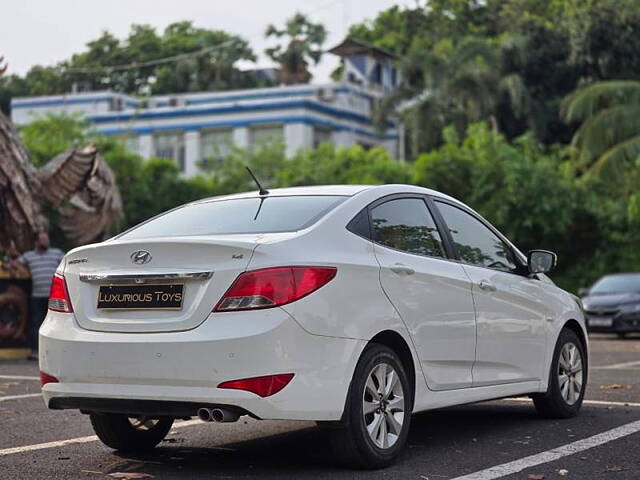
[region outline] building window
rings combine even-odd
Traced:
[[[124,106],[124,102],[123,102],[122,98],[116,97],[112,97],[110,100],[110,110],[113,111],[122,111]]]
[[[155,135],[155,156],[161,158],[166,158],[175,161],[179,166],[181,171],[185,171],[185,156],[184,135],[181,133],[177,133],[163,133]]]
[[[250,132],[250,146],[258,146],[266,144],[271,144],[279,142],[284,142],[284,133],[282,125],[270,125],[266,126],[261,126],[251,127]]]
[[[371,80],[374,84],[379,85],[383,84],[382,83],[382,67],[380,63],[376,62],[371,75]]]
[[[328,127],[319,126],[315,126],[313,130],[313,147],[316,148],[321,144],[326,143],[331,143],[332,139],[332,130]]]
[[[208,130],[202,131],[200,135],[201,141],[201,149],[202,155],[201,168],[206,169],[210,169],[222,162],[231,152],[233,141],[233,133],[232,129],[219,129],[217,130]]]

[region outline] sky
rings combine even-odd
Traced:
[[[183,20],[193,20],[196,26],[213,29],[220,29],[240,35],[249,41],[256,54],[260,54],[257,66],[270,66],[271,62],[261,53],[269,43],[263,38],[267,24],[273,23],[279,26],[296,11],[308,14],[313,21],[323,23],[328,31],[327,48],[337,44],[345,35],[350,24],[373,18],[378,12],[394,5],[415,5],[415,0],[189,0],[1,0],[0,56],[4,56],[9,65],[8,73],[24,74],[32,65],[52,65],[84,49],[86,43],[98,37],[104,29],[121,38],[126,37],[131,23],[151,24],[160,30],[172,22]],[[332,55],[323,55],[321,63],[312,69],[314,84],[327,81],[331,72],[337,64],[337,59]]]

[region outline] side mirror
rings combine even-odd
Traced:
[[[552,252],[544,250],[530,250],[527,255],[527,261],[529,272],[533,274],[542,273],[546,273],[552,270],[556,266],[557,260],[557,255]]]
[[[587,296],[589,292],[589,288],[583,287],[581,288],[579,288],[577,292],[578,296],[581,297]]]

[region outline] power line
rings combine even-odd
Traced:
[[[200,56],[227,46],[233,43],[235,39],[233,40],[229,40],[216,45],[203,48],[203,49],[192,52],[188,52],[145,62],[132,62],[128,64],[123,64],[111,66],[87,67],[71,67],[73,68],[57,67],[67,73],[96,73],[101,72],[110,73],[118,71],[128,70],[134,68],[140,68],[175,62],[179,60]]]
[[[177,61],[194,57],[198,57],[225,47],[237,41],[239,39],[230,39],[219,44],[207,47],[196,51],[184,53],[143,62],[131,62],[127,64],[122,64],[110,66],[84,67],[70,67],[58,66],[57,69],[65,73],[91,74],[92,73],[110,73],[128,70],[136,68],[141,68],[176,62]],[[331,0],[308,11],[306,15],[310,15],[324,9],[339,3],[344,4],[345,0]],[[250,37],[255,39],[255,36]]]

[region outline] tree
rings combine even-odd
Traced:
[[[407,54],[413,43],[418,38],[425,42],[425,37],[431,37],[431,22],[423,7],[419,6],[413,8],[401,7],[396,5],[378,13],[374,19],[352,25],[349,30],[349,37],[356,38],[368,43],[373,44],[402,56]]]
[[[512,66],[520,53],[520,44],[509,36],[500,43],[480,38],[469,37],[463,39],[456,45],[447,40],[441,41],[431,50],[418,43],[410,51],[399,64],[406,82],[383,99],[376,112],[376,122],[379,127],[385,125],[388,117],[400,109],[400,117],[407,128],[409,140],[409,156],[413,156],[440,144],[442,130],[447,125],[454,125],[459,134],[463,134],[468,124],[489,119],[497,130],[501,125],[498,115],[500,105],[510,109],[512,118],[521,118],[530,113],[531,98],[522,78]]]
[[[430,0],[416,3],[414,7],[401,7],[397,5],[378,13],[374,19],[355,24],[350,27],[349,35],[393,52],[401,56],[405,55],[419,42],[430,51],[442,40],[447,39],[455,43],[468,36],[483,37],[493,36],[495,29],[492,25],[496,16],[491,0],[487,2],[475,0]]]
[[[184,21],[172,24],[167,27],[161,40],[162,55],[169,56],[209,48],[205,53],[179,61],[174,64],[165,64],[155,69],[156,83],[151,86],[153,94],[191,91],[220,90],[232,88],[247,88],[257,86],[257,80],[249,73],[242,72],[235,67],[237,61],[255,61],[256,57],[247,41],[238,36],[223,31],[202,29],[194,27],[191,22]],[[140,48],[144,50],[144,44]]]
[[[336,184],[371,184],[406,183],[410,181],[411,173],[411,168],[404,163],[391,158],[385,149],[378,147],[366,150],[357,144],[348,148],[336,147],[330,144],[322,144],[317,149],[298,152],[294,157],[286,161],[276,173],[276,185],[285,187],[309,185]]]
[[[236,66],[239,61],[255,61],[256,57],[248,42],[241,37],[219,30],[212,30],[195,27],[190,20],[169,24],[160,35],[153,26],[132,24],[128,37],[121,40],[105,30],[97,39],[87,43],[86,49],[51,67],[34,66],[23,77],[12,75],[0,81],[0,107],[7,112],[11,96],[47,95],[71,92],[74,84],[93,90],[109,89],[130,94],[163,94],[254,87],[266,83],[251,72],[243,72]]]
[[[148,25],[133,25],[127,38],[121,41],[108,32],[104,32],[98,39],[88,43],[86,51],[75,55],[61,66],[62,71],[69,70],[72,81],[88,82],[92,89],[108,88],[129,93],[175,93],[191,91],[214,90],[242,86],[246,81],[234,65],[237,61],[244,60],[255,61],[255,56],[245,39],[219,30],[210,30],[196,27],[189,20],[169,24],[160,36],[155,28]],[[128,68],[107,68],[119,65],[133,65]],[[174,58],[170,63],[161,61],[167,58]],[[82,73],[86,69],[95,69],[88,73]]]
[[[393,7],[378,14],[373,20],[354,25],[349,29],[352,36],[390,50],[415,64],[404,69],[407,73],[423,70],[420,58],[442,56],[443,46],[453,46],[443,59],[447,64],[454,51],[471,38],[494,45],[496,61],[489,71],[494,74],[494,98],[484,104],[493,106],[494,125],[511,140],[532,129],[537,138],[549,146],[557,142],[568,143],[572,137],[573,128],[562,121],[560,113],[562,99],[580,85],[596,81],[637,77],[640,73],[640,11],[635,0],[431,0],[412,7]],[[419,151],[443,141],[438,134],[444,125],[458,122],[453,116],[440,123],[429,110],[414,110],[413,114],[404,117],[411,138],[424,139]],[[464,93],[477,92],[477,82],[467,91],[454,92],[452,103],[465,102]],[[440,68],[438,62],[431,68]],[[419,86],[421,74],[416,77]]]
[[[317,65],[322,55],[322,45],[326,38],[326,30],[323,25],[311,22],[309,18],[303,14],[297,13],[287,20],[283,29],[279,29],[272,25],[267,26],[265,34],[267,38],[273,37],[278,38],[287,37],[286,46],[282,44],[266,49],[265,53],[274,61],[281,65],[280,77],[281,83],[288,85],[304,83],[308,83],[312,75],[308,70],[309,62]]]
[[[36,166],[42,166],[56,154],[82,144],[87,141],[87,137],[88,125],[76,116],[67,114],[55,115],[49,114],[34,121],[20,128],[20,134],[24,143],[28,146],[31,162]]]

